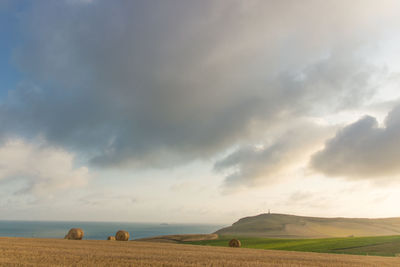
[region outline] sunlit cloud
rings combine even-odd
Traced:
[[[72,189],[81,188],[87,185],[90,175],[87,167],[76,167],[74,161],[74,155],[60,149],[48,146],[44,143],[28,143],[20,139],[7,140],[0,148],[0,180],[4,182],[17,182],[22,185],[14,194],[32,194],[35,198],[44,199],[51,199],[59,196],[58,194]]]
[[[312,159],[311,164],[314,169],[323,173],[329,176],[340,176],[352,179],[398,179],[400,172],[400,168],[398,161],[400,154],[400,149],[398,139],[400,132],[400,107],[396,106],[387,116],[383,127],[379,127],[377,120],[374,117],[366,116],[355,122],[346,126],[337,133],[335,137],[327,141],[324,149],[315,154]]]

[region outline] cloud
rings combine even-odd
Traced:
[[[130,195],[111,192],[103,191],[105,192],[90,194],[85,196],[79,199],[80,204],[87,206],[107,208],[114,208],[114,210],[116,206],[131,206],[131,205],[136,203],[137,199],[134,197]]]
[[[26,142],[20,139],[6,141],[0,148],[0,180],[4,183],[13,183],[18,182],[19,188],[13,193],[20,194],[29,194],[33,196],[37,199],[53,198],[56,194],[77,188],[84,187],[88,182],[90,175],[86,167],[76,167],[74,164],[74,156],[64,150],[48,146],[42,143],[35,144]]]
[[[317,192],[298,190],[289,195],[287,201],[282,201],[285,205],[294,207],[298,207],[300,209],[304,209],[305,206],[307,209],[311,209],[320,208],[325,209],[333,205],[332,203],[337,203],[336,197],[344,192],[341,191],[332,193],[328,195],[325,193],[322,194]]]
[[[398,160],[400,156],[400,145],[398,141],[400,134],[400,105],[398,105],[386,116],[384,127],[379,127],[377,120],[374,117],[366,116],[338,131],[335,137],[326,142],[324,149],[313,155],[310,165],[317,171],[329,176],[334,176],[345,177],[349,179],[373,179],[394,177],[400,175],[400,166]]]
[[[1,132],[5,135],[31,137],[44,136],[48,142],[85,155],[93,165],[108,167],[164,167],[213,156],[246,141],[250,134],[291,118],[334,111],[359,104],[374,92],[373,78],[382,72],[365,61],[361,49],[381,38],[380,26],[392,26],[398,5],[397,1],[388,1],[377,7],[375,1],[334,1],[330,2],[310,1],[303,2],[291,1],[200,1],[94,1],[88,5],[75,5],[60,1],[40,1],[20,14],[22,43],[15,50],[15,62],[28,81],[12,92],[0,107]]]
[[[299,169],[304,168],[308,160],[308,157],[318,149],[329,134],[331,129],[315,125],[311,123],[299,123],[274,139],[268,144],[256,147],[252,146],[241,147],[221,160],[217,161],[214,167],[215,171],[228,171],[225,181],[225,186],[228,189],[237,189],[244,186],[250,187],[253,186],[273,184],[285,179]]]
[[[0,2],[0,12],[6,11],[10,11],[8,10],[12,7],[13,3],[11,0],[3,0],[1,1]]]
[[[96,0],[66,0],[66,3],[73,4],[71,5],[80,4],[90,4],[94,2]]]

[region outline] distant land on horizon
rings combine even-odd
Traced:
[[[346,218],[342,217],[330,218],[301,216],[284,214],[267,213],[259,215],[241,218],[231,226],[223,228],[215,232],[215,234],[226,236],[241,236],[271,238],[322,238],[326,237],[373,236],[400,235],[400,217],[388,218]]]

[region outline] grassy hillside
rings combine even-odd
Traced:
[[[235,236],[242,242],[242,247],[249,248],[267,249],[293,251],[313,252],[346,254],[365,255],[393,256],[400,255],[400,236],[359,237],[337,238],[303,239],[282,239],[266,238],[242,237]],[[212,240],[189,242],[190,244],[216,246],[228,246],[228,242],[233,237],[226,236],[222,236],[215,240]]]
[[[295,238],[312,238],[335,237],[362,236],[371,236],[400,235],[400,218],[371,219],[355,218],[324,218],[300,216],[280,214],[263,214],[255,216],[243,218],[236,222],[231,226],[219,230],[215,233],[220,235],[256,237]]]

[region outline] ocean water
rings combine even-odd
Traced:
[[[104,240],[109,236],[113,236],[119,230],[125,230],[129,232],[131,237],[130,239],[135,239],[160,235],[181,234],[201,234],[212,233],[224,226],[222,225],[194,224],[168,224],[146,223],[108,222],[73,222],[67,221],[63,222],[59,221],[0,221],[0,237],[23,237],[46,238],[63,238],[70,228],[82,228],[85,234],[83,239],[94,240]]]

